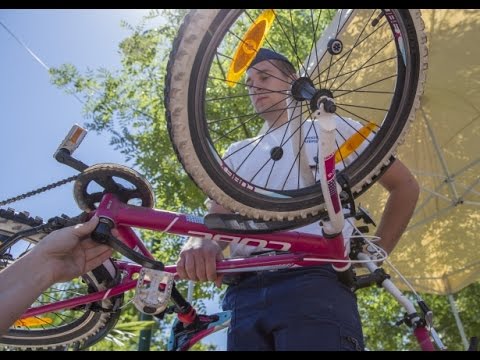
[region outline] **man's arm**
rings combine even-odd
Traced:
[[[375,235],[381,238],[377,244],[390,254],[397,244],[408,224],[411,218],[417,202],[419,194],[419,187],[418,183],[410,171],[398,158],[394,162],[379,180],[379,183],[390,193],[382,216]]]

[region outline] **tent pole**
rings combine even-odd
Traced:
[[[447,166],[447,164],[436,138],[427,116],[424,111],[423,106],[421,106],[419,110],[421,111],[425,123],[429,134],[431,138],[432,144],[436,152],[442,168],[444,172],[445,176],[445,181],[448,185],[454,198],[453,203],[456,203],[458,200],[458,194],[454,182],[455,181]]]
[[[455,318],[456,323],[465,349],[466,351],[469,347],[469,343],[466,337],[464,330],[463,325],[459,316],[454,297],[450,292],[447,296],[451,306],[452,312]]]

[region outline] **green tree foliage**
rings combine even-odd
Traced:
[[[421,350],[414,337],[411,329],[404,324],[399,325],[395,324],[404,317],[404,311],[389,293],[380,288],[375,287],[364,289],[357,292],[366,344],[369,350]],[[448,350],[465,350],[447,296],[427,294],[419,294],[433,312],[433,321],[434,327]],[[480,283],[476,282],[454,295],[458,311],[468,340],[473,336],[480,336],[480,323],[478,319],[480,315]],[[416,299],[410,292],[406,296],[416,305]]]

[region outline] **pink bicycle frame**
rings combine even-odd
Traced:
[[[201,217],[172,212],[129,205],[121,202],[113,195],[106,193],[96,212],[97,216],[109,218],[116,226],[123,241],[131,248],[137,248],[144,256],[152,257],[131,227],[146,229],[174,234],[247,245],[258,246],[267,249],[292,252],[289,254],[270,256],[266,259],[262,258],[228,259],[217,263],[217,272],[263,270],[281,267],[319,265],[332,261],[341,260],[348,262],[348,255],[345,250],[344,238],[341,234],[332,238],[326,238],[316,235],[294,231],[284,231],[266,234],[250,234],[246,236],[225,232],[213,231],[205,226]],[[167,266],[165,271],[175,272],[175,267]]]
[[[311,266],[329,263],[338,264],[337,270],[346,270],[349,266],[349,248],[342,235],[343,221],[343,214],[338,207],[340,201],[336,185],[336,177],[332,160],[334,132],[334,123],[332,123],[332,114],[321,114],[317,111],[316,116],[321,117],[322,123],[319,142],[322,146],[323,160],[323,176],[327,183],[335,185],[323,189],[330,221],[323,224],[328,230],[328,239],[318,235],[293,231],[284,231],[266,234],[251,234],[243,236],[226,232],[213,231],[206,227],[201,217],[130,205],[121,202],[112,194],[106,193],[95,212],[99,217],[110,219],[117,229],[120,239],[131,249],[135,249],[145,256],[152,259],[152,255],[130,227],[146,229],[174,234],[255,246],[267,249],[291,252],[286,254],[239,259],[227,259],[217,263],[217,272],[257,271],[284,268],[295,266]],[[74,307],[117,295],[136,287],[136,280],[132,279],[133,274],[140,271],[141,267],[137,264],[117,262],[121,269],[127,273],[120,284],[104,291],[29,309],[21,318],[57,310]],[[176,273],[176,266],[166,266],[163,271]],[[68,143],[76,129],[72,129],[63,144]],[[78,147],[79,140],[72,149]]]
[[[254,271],[284,268],[295,266],[313,266],[340,260],[345,262],[349,261],[342,234],[328,239],[318,235],[293,231],[281,231],[273,233],[257,235],[253,234],[244,236],[225,232],[213,231],[205,226],[201,217],[125,204],[120,201],[112,194],[105,194],[95,213],[97,216],[109,218],[115,224],[120,238],[129,248],[137,250],[145,256],[153,259],[152,255],[131,227],[146,229],[180,235],[191,236],[242,244],[258,246],[273,250],[288,251],[292,253],[261,257],[228,259],[217,262],[217,269],[218,273],[227,272]],[[127,273],[121,283],[107,290],[32,308],[25,312],[21,318],[35,316],[40,314],[78,306],[118,295],[135,288],[137,281],[133,279],[132,275],[139,272],[142,267],[138,264],[121,261],[115,261],[118,268]],[[172,273],[176,272],[176,265],[166,265],[164,271]]]

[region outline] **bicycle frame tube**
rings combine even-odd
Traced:
[[[135,227],[165,232],[180,235],[201,237],[209,239],[262,246],[266,249],[281,250],[290,250],[292,253],[270,256],[263,256],[251,258],[228,259],[217,262],[217,271],[221,273],[229,272],[263,270],[296,266],[309,266],[322,264],[340,259],[346,261],[344,240],[341,234],[331,239],[325,238],[319,235],[290,231],[259,235],[251,234],[245,236],[209,230],[203,223],[203,218],[179,213],[128,205],[121,202],[113,194],[105,194],[96,212],[98,216],[109,218],[114,222],[121,240],[131,248],[135,248],[146,256],[153,257],[131,227]],[[135,288],[137,281],[132,275],[141,271],[141,266],[137,264],[116,260],[117,267],[126,274],[121,283],[109,289],[29,309],[20,318],[26,318],[63,309],[72,308],[118,295]],[[409,315],[416,315],[415,307],[395,286],[388,278],[381,284],[407,311]],[[425,325],[415,326],[413,333],[423,351],[431,351],[435,349]],[[213,328],[199,334],[189,342],[187,348],[206,335],[214,332],[219,329]],[[171,273],[176,273],[176,265],[166,265],[164,271]],[[373,262],[369,261],[366,266],[372,272],[378,268]],[[357,256],[361,260],[371,260],[365,254],[361,253]]]
[[[44,305],[28,309],[20,318],[21,319],[59,310],[72,308],[104,299],[115,296],[135,288],[137,281],[130,279],[109,289],[93,293],[92,294],[75,297],[67,300],[58,301],[47,305]]]
[[[161,210],[129,205],[121,202],[113,194],[105,194],[96,212],[97,216],[107,218],[114,222],[119,230],[125,243],[132,248],[136,246],[142,251],[149,252],[141,246],[141,242],[130,227],[146,229],[185,236],[198,237],[206,239],[255,246],[271,250],[288,251],[292,253],[308,254],[309,262],[320,262],[314,259],[327,259],[348,261],[348,256],[345,252],[345,246],[342,234],[331,238],[327,238],[317,235],[295,231],[284,231],[266,234],[252,234],[242,235],[210,230],[205,224],[202,217]]]
[[[342,207],[339,195],[340,190],[336,180],[335,157],[336,146],[335,141],[336,125],[333,114],[324,110],[324,104],[320,104],[320,109],[314,113],[314,117],[319,123],[320,127],[320,131],[318,143],[319,149],[319,153],[321,157],[323,166],[319,166],[321,177],[320,182],[325,202],[329,217],[329,220],[323,224],[323,230],[326,234],[331,235],[341,233],[344,226],[344,216],[342,211]]]

